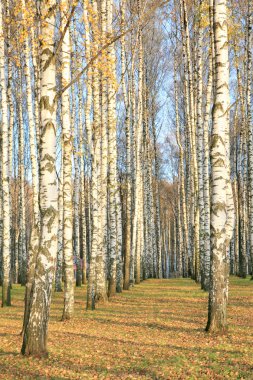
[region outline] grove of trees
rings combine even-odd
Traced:
[[[75,288],[87,284],[87,297],[83,299],[84,309],[93,310],[100,304],[107,303],[117,293],[125,291],[149,278],[190,277],[209,295],[206,330],[213,334],[227,331],[227,308],[230,274],[245,278],[253,273],[253,142],[252,99],[252,0],[119,0],[1,0],[0,5],[0,283],[2,289],[2,307],[11,306],[12,284],[19,284],[25,287],[22,354],[40,356],[48,353],[47,342],[50,307],[53,292],[63,292],[62,320],[72,319],[74,312]]]

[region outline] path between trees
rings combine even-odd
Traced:
[[[23,288],[15,285],[13,291],[13,307],[0,310],[0,379],[52,379],[201,379],[253,379],[253,282],[231,277],[230,296],[228,314],[230,328],[228,335],[221,337],[212,337],[204,332],[207,315],[207,296],[191,279],[147,280],[129,291],[118,295],[108,304],[100,307],[95,311],[85,311],[86,288],[76,289],[75,316],[72,321],[60,322],[63,302],[62,298],[63,294],[55,294],[53,301],[49,329],[49,357],[45,359],[38,359],[23,357],[19,354],[22,340],[18,334],[21,330],[23,313]]]

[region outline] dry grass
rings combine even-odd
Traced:
[[[129,291],[119,295],[106,305],[93,312],[85,312],[85,301],[86,291],[84,287],[76,290],[75,317],[69,322],[60,322],[62,307],[62,294],[54,294],[49,330],[49,338],[48,345],[50,354],[48,358],[39,359],[20,356],[21,340],[19,334],[22,325],[23,309],[23,289],[16,285],[13,290],[13,307],[0,310],[0,379],[138,379],[253,379],[253,283],[248,279],[231,278],[230,299],[228,314],[230,328],[227,336],[213,337],[204,332],[207,312],[207,295],[195,283],[188,279],[148,280]]]

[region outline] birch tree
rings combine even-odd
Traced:
[[[110,257],[109,291],[108,292],[109,296],[113,296],[116,292],[116,283],[117,243],[118,239],[117,232],[117,202],[118,204],[117,195],[118,191],[117,176],[117,164],[116,127],[117,123],[116,118],[116,62],[115,49],[114,44],[111,44],[108,49],[108,63],[111,67],[111,74],[108,81],[108,147],[109,169],[108,177],[109,183],[109,215]],[[107,0],[107,12],[108,32],[109,36],[112,36],[113,0]]]
[[[40,175],[39,199],[41,212],[41,220],[40,239],[36,261],[35,275],[33,280],[29,306],[28,317],[24,327],[24,333],[22,349],[22,354],[41,356],[47,354],[47,338],[48,322],[55,268],[57,249],[58,200],[57,195],[56,168],[55,164],[56,150],[56,109],[55,94],[56,90],[55,75],[54,44],[54,29],[56,4],[54,0],[42,1],[40,5],[41,19],[41,33],[42,37],[41,46],[41,86],[40,91],[41,95],[40,102],[41,133],[40,148]]]
[[[64,306],[62,320],[69,319],[72,317],[74,309],[74,283],[73,260],[73,225],[72,202],[72,140],[71,129],[70,106],[70,94],[68,90],[62,93],[62,137],[63,147],[62,145],[63,153],[63,249],[64,271]],[[62,49],[62,75],[63,87],[70,82],[70,56],[71,50],[69,29],[68,27],[63,38]],[[62,22],[65,27],[69,7],[68,8],[68,2],[62,4]]]
[[[9,167],[8,156],[9,150],[8,121],[7,98],[7,90],[5,74],[5,38],[3,16],[3,4],[1,1],[0,8],[0,78],[1,100],[2,125],[1,129],[2,139],[1,153],[2,169],[2,205],[3,210],[2,217],[3,218],[2,225],[3,232],[2,239],[3,274],[2,293],[2,306],[11,306],[11,290],[10,267],[10,238],[11,240],[10,231],[10,199],[9,176]]]
[[[213,127],[211,139],[211,173],[212,177],[211,184],[211,270],[208,314],[207,331],[214,332],[222,332],[226,330],[227,326],[228,277],[228,251],[233,229],[233,211],[230,196],[231,186],[230,179],[229,156],[229,142],[228,138],[229,122],[229,88],[228,84],[229,78],[228,48],[227,19],[227,2],[223,0],[214,0],[214,16],[213,20],[215,57],[214,101],[213,112]]]
[[[248,164],[249,186],[249,244],[251,260],[253,270],[253,129],[252,120],[251,105],[252,77],[251,73],[252,67],[252,14],[253,9],[251,0],[248,0],[247,28],[247,89],[246,93],[247,105],[247,114],[248,146]],[[242,273],[242,277],[246,277],[247,272],[245,260],[244,261],[244,269]],[[253,271],[252,274],[253,277]]]

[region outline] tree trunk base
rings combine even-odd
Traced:
[[[224,325],[217,320],[213,319],[212,321],[208,321],[205,330],[208,333],[212,334],[223,335],[227,334],[228,330],[228,326],[226,325]]]

